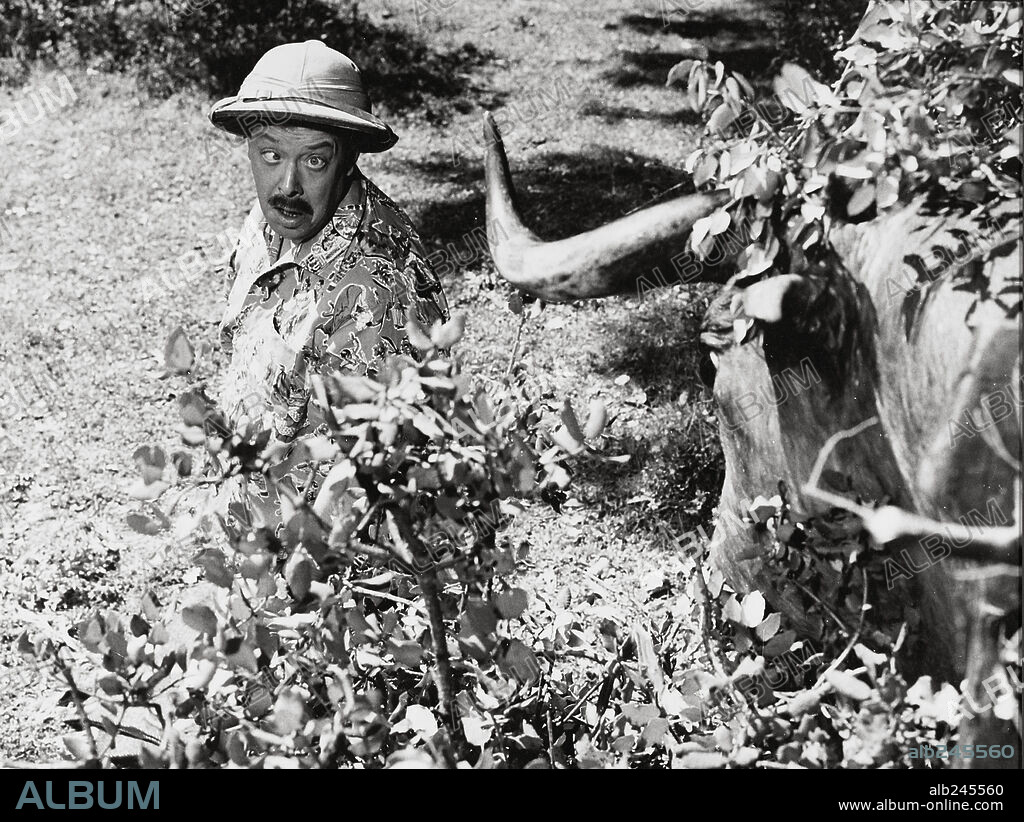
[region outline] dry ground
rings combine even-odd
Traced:
[[[244,152],[213,131],[204,117],[209,100],[189,93],[153,102],[122,77],[39,71],[22,89],[0,90],[0,112],[60,98],[69,81],[75,97],[0,141],[0,587],[0,662],[0,757],[43,759],[63,756],[61,685],[25,668],[10,646],[32,621],[60,632],[94,608],[129,607],[148,586],[170,599],[197,575],[180,543],[170,536],[141,537],[123,523],[135,504],[124,492],[136,474],[130,455],[140,443],[176,447],[176,383],[161,378],[163,341],[181,323],[196,342],[213,341],[222,292],[212,269],[253,198]],[[453,307],[469,312],[469,329],[460,349],[468,370],[489,377],[505,371],[518,323],[479,243],[483,222],[480,115],[485,108],[504,112],[509,153],[531,224],[545,237],[558,237],[599,224],[686,185],[681,162],[695,144],[699,129],[678,92],[664,87],[666,72],[698,38],[738,68],[764,68],[766,49],[755,40],[758,8],[743,2],[502,2],[380,0],[362,9],[375,24],[401,27],[442,54],[472,42],[483,56],[443,95],[388,108],[386,90],[378,91],[379,108],[402,137],[394,151],[363,161],[363,170],[408,210],[437,257]],[[697,380],[695,343],[705,295],[676,288],[660,295],[546,308],[524,327],[522,361],[555,394],[584,406],[593,394],[605,398],[613,415],[607,450],[634,457],[626,467],[582,467],[570,503],[560,515],[537,506],[518,523],[532,550],[527,585],[542,597],[595,594],[633,615],[646,611],[651,570],[677,583],[680,566],[660,530],[707,523],[720,482],[719,456],[706,394]]]

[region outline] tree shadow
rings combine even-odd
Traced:
[[[701,117],[689,108],[682,108],[669,112],[654,111],[641,109],[631,106],[622,106],[612,107],[601,101],[591,100],[584,104],[579,111],[579,115],[598,118],[607,123],[616,123],[626,120],[644,120],[655,121],[672,126],[684,126],[703,125]]]
[[[391,113],[414,109],[433,122],[445,122],[454,112],[466,112],[481,104],[494,102],[475,74],[493,61],[494,53],[467,42],[454,49],[443,50],[429,44],[419,33],[394,24],[379,25],[358,13],[358,3],[332,3],[325,0],[301,0],[292,4],[281,4],[276,0],[251,0],[247,3],[208,3],[181,19],[146,18],[135,23],[141,32],[132,35],[121,61],[137,66],[154,90],[170,90],[186,81],[215,96],[234,95],[257,61],[270,49],[283,43],[319,40],[349,56],[358,65],[373,98]]]
[[[623,502],[640,495],[649,500],[643,516],[656,518],[672,530],[708,527],[724,476],[724,464],[717,431],[709,415],[713,408],[711,394],[699,378],[700,351],[697,343],[701,321],[716,286],[698,285],[673,289],[629,305],[628,313],[610,312],[601,323],[601,338],[609,342],[589,364],[590,372],[612,378],[626,373],[644,403],[636,411],[645,417],[638,431],[621,437],[608,453],[627,452],[631,458],[626,465],[593,463],[580,466],[579,479],[592,485],[598,498]]]
[[[697,41],[708,49],[708,59],[712,62],[721,60],[729,70],[738,71],[754,81],[765,79],[774,73],[774,64],[779,56],[779,49],[771,28],[763,23],[722,14],[699,14],[691,12],[671,11],[661,15],[633,14],[623,16],[622,24],[648,35],[662,33]],[[622,52],[620,64],[605,73],[609,80],[622,88],[642,85],[664,85],[670,69],[681,60],[695,56],[691,51],[676,51]]]

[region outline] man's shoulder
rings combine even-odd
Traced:
[[[368,222],[369,226],[383,232],[388,236],[394,239],[401,239],[419,245],[420,241],[419,235],[406,212],[371,180],[364,176],[363,181],[365,191]]]

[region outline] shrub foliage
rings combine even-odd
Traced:
[[[174,333],[165,352],[168,369],[190,382],[181,394],[182,439],[209,455],[207,473],[198,477],[192,452],[145,446],[134,454],[141,474],[131,493],[141,502],[128,524],[147,534],[171,529],[170,486],[216,488],[251,475],[275,484],[275,465],[297,457],[328,472],[317,499],[279,484],[284,500],[280,527],[256,521],[245,505],[214,506],[201,515],[191,538],[205,584],[190,591],[185,608],[163,606],[147,592],[137,614],[94,613],[68,638],[36,629],[20,637],[20,652],[62,676],[78,729],[66,742],[83,763],[205,767],[943,767],[950,760],[919,755],[955,743],[958,693],[950,684],[903,680],[894,657],[914,625],[886,634],[870,621],[867,537],[852,518],[813,522],[796,519],[783,495],[753,500],[747,525],[773,533],[778,567],[831,617],[816,645],[798,637],[756,591],[741,596],[705,565],[704,538],[669,534],[685,566],[680,578],[666,581],[672,603],[639,624],[592,600],[533,601],[515,580],[525,557],[507,527],[521,504],[561,504],[575,461],[597,458],[606,413],[595,403],[584,422],[550,395],[533,399],[524,375],[484,390],[445,353],[462,334],[461,321],[409,333],[421,359],[396,358],[378,379],[335,377],[316,383],[315,399],[328,431],[289,449],[260,430],[233,431],[204,395],[203,364],[182,332]],[[1019,196],[1020,9],[1010,3],[911,3],[875,3],[838,57],[842,69],[833,85],[824,85],[793,64],[782,69],[773,103],[758,107],[748,82],[720,65],[690,60],[674,68],[670,80],[684,85],[695,109],[710,112],[708,138],[688,162],[699,186],[732,188],[734,201],[694,227],[693,247],[707,254],[732,223],[750,226],[741,264],[752,278],[821,253],[827,219],[867,219],[926,191],[940,207],[977,208]],[[1002,645],[1006,669],[1020,681],[1017,634]],[[139,751],[123,754],[126,736]]]

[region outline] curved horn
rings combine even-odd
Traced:
[[[709,214],[730,198],[726,191],[688,195],[635,212],[599,228],[558,241],[544,242],[524,225],[515,202],[514,188],[502,139],[491,113],[484,113],[483,131],[487,148],[485,165],[487,196],[486,202],[488,243],[499,274],[518,288],[552,302],[599,297],[635,291],[642,282],[652,287],[680,279],[680,274],[695,273],[685,279],[720,282],[726,278],[719,266],[709,266],[682,252],[694,222]]]

